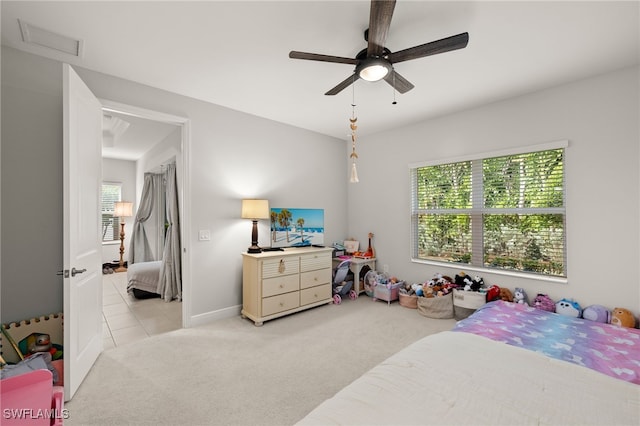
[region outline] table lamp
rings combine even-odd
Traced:
[[[268,200],[249,199],[242,199],[242,207],[241,218],[246,219],[251,219],[253,223],[252,231],[251,244],[247,251],[249,253],[259,253],[263,251],[258,245],[258,233],[257,222],[261,219],[270,219],[270,214],[269,209]]]

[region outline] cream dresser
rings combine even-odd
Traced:
[[[332,303],[332,248],[287,248],[282,251],[274,251],[259,253],[243,253],[243,305],[242,314],[243,318],[250,318],[257,326],[261,326],[264,321],[276,318],[327,303]]]

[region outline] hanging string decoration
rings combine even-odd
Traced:
[[[351,131],[352,151],[350,157],[352,161],[352,165],[350,179],[350,183],[358,183],[359,181],[357,173],[356,164],[356,159],[358,158],[358,154],[356,152],[356,142],[357,118],[355,115],[355,84],[352,88],[353,92],[352,105],[352,115],[350,119],[349,118]]]

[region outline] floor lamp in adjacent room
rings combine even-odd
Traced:
[[[124,252],[125,250],[124,245],[125,233],[124,229],[125,225],[124,217],[130,217],[133,215],[132,208],[133,202],[120,202],[114,202],[114,212],[113,216],[119,218],[120,228],[121,226],[120,235],[120,254],[119,267],[115,269],[115,272],[125,272],[128,270],[124,265]]]

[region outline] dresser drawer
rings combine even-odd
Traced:
[[[308,272],[304,272],[300,274],[300,288],[303,289],[320,285],[322,284],[331,283],[332,271],[330,267],[329,268],[321,269]]]
[[[262,278],[268,278],[294,274],[299,274],[299,256],[290,256],[288,257],[280,257],[272,259],[267,259],[262,262]]]
[[[300,291],[300,305],[302,306],[316,302],[326,300],[331,298],[332,296],[331,284],[330,283],[322,285],[316,287],[308,288]]]
[[[287,275],[279,277],[273,278],[264,279],[262,282],[262,297],[267,297],[299,290],[299,275]]]
[[[300,299],[299,292],[293,292],[270,297],[262,299],[262,316],[266,316],[289,310],[296,308],[300,306]]]
[[[323,253],[317,253],[301,255],[300,258],[300,268],[301,272],[309,271],[331,267],[331,252],[325,252]]]

